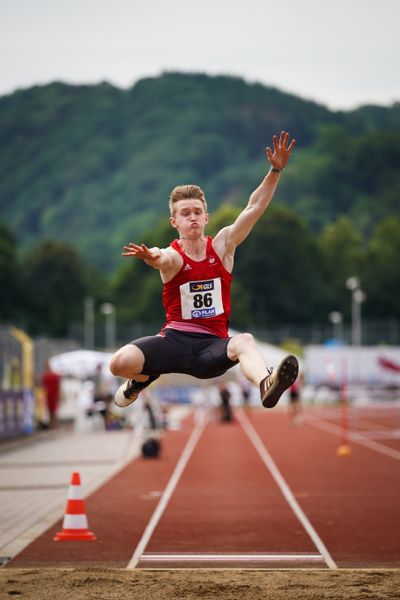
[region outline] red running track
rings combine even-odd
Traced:
[[[334,419],[327,422],[315,417],[294,428],[283,410],[238,410],[234,423],[222,423],[189,418],[179,432],[168,432],[163,439],[163,456],[157,460],[136,459],[85,501],[90,528],[97,536],[96,542],[53,542],[53,536],[62,528],[62,520],[32,543],[6,566],[13,567],[128,567],[132,568],[179,567],[326,568],[345,567],[400,567],[399,514],[400,464],[396,454],[388,455],[351,441],[352,455],[338,458],[336,452],[340,439],[335,433]]]

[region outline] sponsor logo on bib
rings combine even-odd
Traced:
[[[199,292],[206,291],[210,291],[214,289],[214,280],[207,280],[209,281],[204,281],[190,282],[190,292],[194,293]]]
[[[212,317],[216,315],[216,312],[215,308],[204,308],[202,309],[197,309],[192,311],[192,318],[205,318]]]

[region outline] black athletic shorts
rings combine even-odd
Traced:
[[[240,361],[231,361],[227,355],[227,346],[230,338],[221,338],[217,336],[199,333],[184,332],[168,328],[164,330],[165,336],[146,336],[130,342],[141,349],[145,357],[144,367],[142,373],[151,376],[170,373],[184,373],[202,379],[214,378],[221,375]]]

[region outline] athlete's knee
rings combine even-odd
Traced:
[[[112,356],[109,367],[111,373],[115,376],[119,376],[120,372],[124,365],[125,361],[123,357],[122,351],[118,351]]]
[[[132,345],[127,345],[116,352],[111,359],[109,369],[114,376],[129,377],[142,371],[144,359],[143,354],[140,349]]]
[[[255,346],[255,341],[253,335],[249,333],[242,333],[236,335],[232,337],[228,345],[228,349],[232,354],[236,356],[247,349],[250,346]]]
[[[235,342],[237,346],[245,348],[251,345],[255,345],[255,341],[254,336],[250,333],[245,332],[247,333],[242,333],[235,336]]]

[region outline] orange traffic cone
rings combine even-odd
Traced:
[[[73,473],[71,479],[68,495],[66,510],[63,523],[63,530],[54,536],[54,541],[65,541],[69,540],[86,541],[94,541],[96,538],[94,534],[88,530],[88,524],[85,512],[84,501],[82,498],[81,483],[79,473]]]

